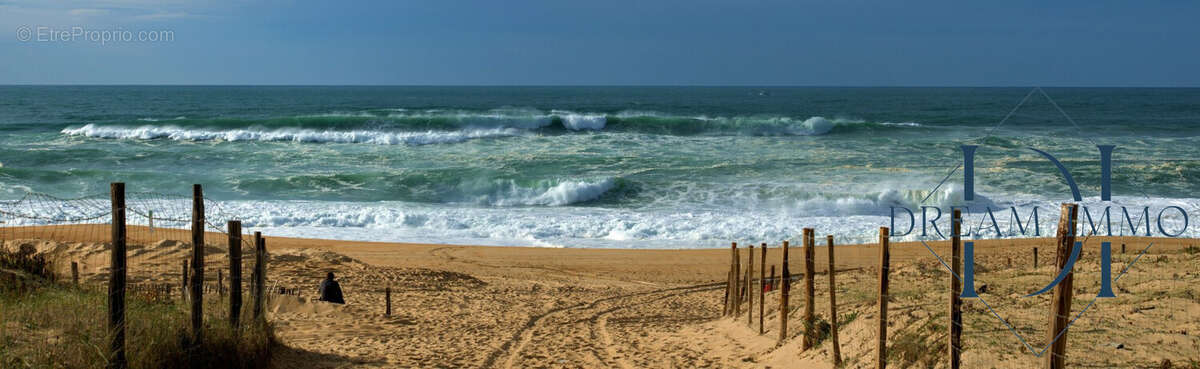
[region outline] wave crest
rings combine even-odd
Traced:
[[[456,131],[394,132],[362,130],[344,131],[282,128],[273,130],[253,129],[192,129],[175,126],[140,126],[136,127],[114,126],[100,126],[93,124],[88,124],[82,127],[62,129],[61,133],[72,136],[113,139],[168,139],[178,141],[272,141],[314,143],[364,143],[386,145],[419,145],[457,143],[473,139],[513,136],[524,134],[522,130],[507,128],[479,129]]]
[[[395,144],[416,145],[460,142],[477,138],[513,136],[538,132],[593,132],[598,131],[687,136],[812,136],[855,133],[864,130],[887,130],[925,127],[918,123],[871,122],[854,119],[814,116],[803,118],[775,115],[761,115],[721,117],[678,115],[640,111],[624,111],[616,113],[599,113],[558,110],[543,111],[534,109],[505,108],[479,111],[430,109],[418,111],[391,109],[385,112],[373,111],[262,118],[220,118],[194,119],[182,116],[169,119],[144,118],[128,123],[90,123],[80,127],[66,127],[60,132],[67,135],[111,139],[166,139],[186,141],[271,141]]]
[[[497,186],[493,183],[486,186],[493,188],[475,192],[488,192],[476,196],[477,202],[495,206],[562,206],[587,202],[598,199],[611,190],[617,187],[617,181],[612,178],[604,178],[597,180],[587,181],[583,180],[543,181],[528,187],[521,186],[512,181]]]

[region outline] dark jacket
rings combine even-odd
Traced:
[[[324,301],[341,304],[345,303],[340,286],[336,280],[330,279],[325,279],[320,286],[320,301]]]

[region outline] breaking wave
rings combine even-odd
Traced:
[[[871,130],[907,129],[925,127],[918,123],[871,122],[857,119],[766,115],[720,117],[672,115],[654,112],[623,111],[616,113],[596,113],[559,110],[542,111],[533,109],[499,109],[476,111],[434,109],[417,111],[393,109],[385,111],[373,111],[262,118],[192,118],[181,116],[170,118],[141,118],[134,122],[95,122],[80,126],[66,127],[60,131],[65,135],[107,139],[166,139],[184,141],[285,141],[315,143],[359,143],[415,145],[455,143],[478,138],[515,136],[526,133],[617,132],[666,135],[749,136],[813,136]]]
[[[135,127],[113,126],[100,126],[93,124],[88,124],[82,127],[62,129],[62,133],[67,135],[111,139],[167,139],[179,141],[283,141],[313,143],[363,143],[387,145],[419,145],[456,143],[478,138],[500,137],[520,135],[523,131],[510,128],[499,128],[452,131],[395,132],[361,130],[341,131],[285,128],[272,130],[252,129],[235,129],[225,130],[203,129],[190,129],[177,126],[143,126]]]

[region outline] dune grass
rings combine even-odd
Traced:
[[[89,289],[42,281],[19,286],[12,284],[0,285],[0,368],[104,368],[109,362],[110,337],[107,328],[107,291],[100,287]],[[177,300],[158,300],[129,296],[127,300],[127,322],[126,343],[129,368],[268,368],[272,346],[276,343],[269,323],[251,321],[249,309],[244,309],[242,324],[237,330],[230,326],[227,318],[228,300],[206,295],[205,322],[200,345],[192,342],[188,309]],[[22,273],[27,279],[38,276],[5,267],[10,274]]]

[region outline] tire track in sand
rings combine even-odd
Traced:
[[[489,355],[483,367],[496,367],[496,362],[501,355],[507,355],[503,363],[498,368],[511,369],[521,357],[522,351],[534,340],[536,331],[549,329],[547,322],[567,312],[581,311],[589,317],[576,321],[588,321],[597,342],[592,342],[593,350],[605,356],[602,361],[616,363],[619,367],[631,368],[635,366],[622,359],[614,349],[615,345],[607,329],[607,316],[616,311],[672,297],[711,290],[724,287],[725,283],[710,283],[630,293],[597,299],[587,303],[581,303],[565,307],[553,309],[532,317],[510,340]],[[603,304],[620,302],[628,299],[652,295],[653,297],[639,302],[619,304],[604,310],[595,311]],[[540,337],[549,339],[554,337]]]
[[[608,328],[608,317],[616,311],[650,303],[672,297],[722,288],[726,283],[713,283],[666,288],[622,294],[552,309],[532,316],[501,346],[489,353],[482,366],[484,368],[513,369],[530,343],[536,339],[580,339],[583,332],[573,332],[565,337],[556,336],[538,337],[536,332],[554,327],[551,320],[569,319],[558,324],[561,325],[573,324],[569,316],[581,315],[588,317],[574,322],[587,322],[589,347],[600,361],[623,368],[632,368],[636,367],[619,354]],[[496,265],[468,259],[453,255],[453,251],[467,249],[464,247],[449,246],[432,249],[428,253],[449,261],[491,268],[506,269],[529,269],[549,271],[579,278],[612,280],[596,276],[554,268],[540,266]],[[624,303],[618,302],[651,295],[652,298]],[[619,303],[609,308],[598,310],[602,304]],[[504,356],[503,362],[497,363]]]

